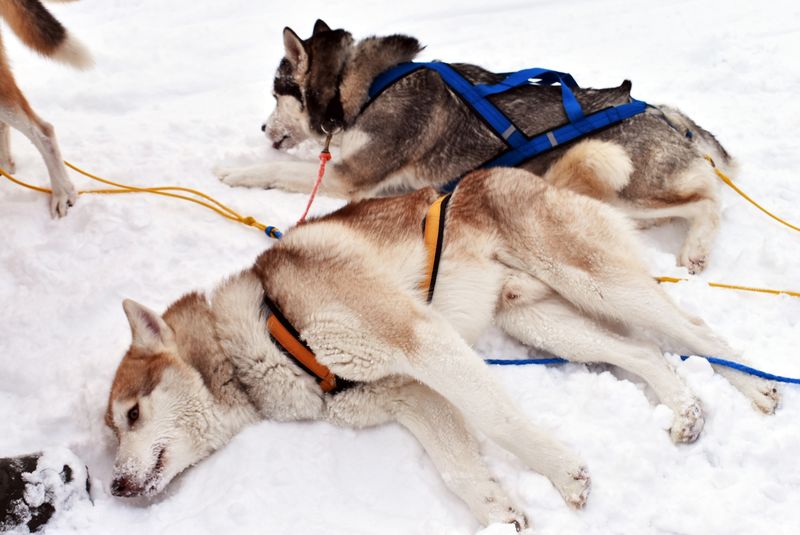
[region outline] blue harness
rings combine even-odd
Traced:
[[[642,101],[631,98],[630,102],[585,115],[573,92],[579,87],[570,74],[539,68],[533,68],[507,74],[504,80],[496,84],[472,84],[448,64],[440,62],[429,62],[423,63],[410,62],[400,64],[380,74],[373,82],[369,91],[370,102],[391,85],[411,73],[424,68],[436,71],[442,79],[494,132],[508,146],[501,153],[478,167],[485,168],[501,166],[512,167],[565,143],[575,140],[644,112],[649,105]],[[488,96],[504,92],[514,88],[532,83],[551,86],[558,83],[561,88],[563,108],[570,122],[546,132],[528,137],[504,114],[488,100]],[[452,192],[462,177],[456,177],[440,189],[444,192]]]

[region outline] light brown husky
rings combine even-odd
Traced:
[[[244,426],[259,419],[289,420],[317,419],[360,428],[397,420],[419,439],[450,489],[467,503],[481,523],[514,522],[520,529],[528,524],[524,514],[489,473],[470,430],[478,430],[550,480],[571,506],[582,507],[590,490],[587,469],[578,456],[528,421],[494,378],[471,344],[492,322],[523,343],[579,362],[600,361],[621,367],[643,378],[674,413],[671,436],[677,442],[695,441],[704,423],[700,403],[662,356],[665,350],[705,355],[732,355],[733,351],[698,318],[687,315],[672,302],[641,264],[630,222],[613,208],[518,169],[499,169],[468,174],[450,198],[438,275],[431,305],[420,288],[428,256],[419,226],[437,195],[430,187],[402,197],[364,200],[300,226],[259,257],[254,266],[220,284],[209,296],[191,292],[172,305],[162,316],[130,300],[123,304],[132,328],[132,345],[119,366],[111,389],[106,419],[120,441],[111,491],[120,497],[159,493],[175,475],[220,447]],[[354,386],[334,394],[324,393],[319,384],[276,346],[266,328],[265,299],[275,316],[278,308],[325,367]],[[621,148],[609,143],[589,140],[591,151],[578,144],[550,169],[551,181],[563,182],[580,173],[602,184],[630,164]],[[719,370],[764,412],[773,412],[779,396],[772,383],[726,370]]]
[[[3,43],[0,38],[0,166],[13,174],[15,166],[10,150],[9,137],[9,125],[27,137],[34,145],[44,160],[50,177],[52,190],[50,207],[53,217],[64,216],[77,199],[77,192],[67,176],[53,127],[36,114],[17,85],[5,54]],[[1,0],[0,5],[0,15],[23,43],[38,53],[55,60],[82,69],[87,68],[93,64],[90,54],[44,7],[38,0]]]

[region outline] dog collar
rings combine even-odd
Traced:
[[[307,373],[314,377],[324,393],[337,393],[355,384],[345,379],[339,378],[331,372],[329,368],[319,362],[312,351],[305,342],[301,340],[299,333],[286,318],[274,302],[265,293],[264,300],[264,306],[267,311],[266,326],[271,338],[281,351]]]
[[[427,303],[431,303],[434,293],[443,245],[443,239],[447,206],[452,194],[447,194],[437,199],[429,208],[427,214],[422,223],[423,236],[425,245],[427,252],[427,263],[426,278],[421,281],[420,286],[426,296]]]

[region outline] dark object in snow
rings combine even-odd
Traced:
[[[70,507],[76,500],[89,498],[90,486],[87,467],[70,451],[65,449],[58,449],[10,458],[0,458],[0,531],[6,531],[25,525],[32,532],[37,531],[49,521],[57,511]]]

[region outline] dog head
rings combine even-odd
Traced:
[[[276,73],[273,89],[276,106],[263,128],[275,148],[284,149],[290,148],[307,139],[321,136],[343,126],[343,115],[338,90],[340,77],[353,42],[351,34],[341,29],[331,30],[325,22],[318,20],[315,24],[312,36],[302,41],[293,30],[287,27],[283,33],[285,52]]]
[[[163,318],[151,310],[127,299],[123,304],[132,332],[132,343],[117,370],[112,386],[106,414],[106,423],[114,431],[119,443],[111,489],[113,495],[127,497],[158,494],[179,472],[210,454],[218,445],[212,443],[209,415],[214,415],[214,399],[197,370],[188,363],[176,340],[176,333]]]
[[[290,28],[285,28],[283,34],[285,53],[276,73],[273,90],[277,105],[262,128],[276,149],[288,149],[307,139],[322,139],[325,134],[346,126],[353,120],[367,100],[369,87],[376,76],[393,66],[413,59],[422,49],[417,39],[402,34],[383,37],[369,37],[354,44],[351,34],[341,29],[333,30],[322,20],[316,21],[311,38],[303,40]]]

